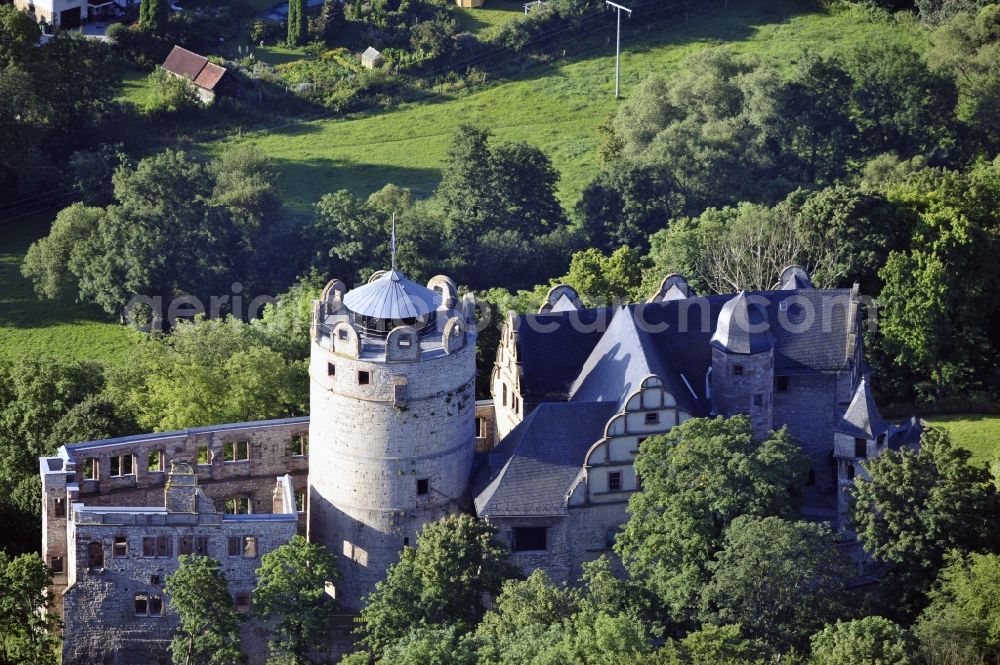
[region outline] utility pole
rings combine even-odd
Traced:
[[[615,96],[616,100],[620,98],[620,43],[621,21],[621,12],[624,11],[631,17],[632,10],[609,0],[606,0],[606,4],[612,7],[616,10],[617,18],[616,56]]]

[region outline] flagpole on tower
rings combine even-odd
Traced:
[[[396,270],[396,251],[397,247],[396,232],[396,217],[394,212],[392,218],[392,225],[390,245],[391,251],[391,266],[392,270]]]

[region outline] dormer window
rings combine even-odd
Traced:
[[[412,339],[409,335],[404,337],[400,337],[398,341],[398,346],[401,348],[410,348],[412,345]]]

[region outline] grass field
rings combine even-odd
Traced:
[[[4,285],[0,293],[0,358],[34,357],[40,354],[55,355],[68,359],[108,362],[120,362],[126,350],[138,340],[138,334],[113,322],[95,307],[69,302],[42,301],[37,298],[29,281],[21,277],[20,266],[30,241],[47,233],[51,222],[51,214],[22,218],[6,224],[0,237],[0,284]]]
[[[595,152],[600,140],[596,128],[618,106],[613,96],[614,61],[613,21],[597,27],[609,40],[580,56],[529,69],[518,79],[454,94],[444,94],[390,111],[300,123],[267,133],[244,135],[273,159],[279,168],[282,193],[290,205],[305,207],[327,192],[346,187],[360,194],[373,192],[388,182],[409,187],[424,197],[432,192],[440,178],[440,165],[457,125],[467,121],[490,128],[500,140],[524,140],[545,150],[561,175],[560,198],[571,206],[598,169]],[[670,73],[688,53],[724,42],[734,49],[791,64],[806,51],[832,53],[860,43],[902,39],[920,45],[924,37],[906,26],[869,21],[863,11],[840,6],[830,11],[800,0],[739,0],[679,23],[663,24],[648,32],[623,26],[623,94],[652,72]],[[217,142],[202,145],[207,154],[220,151],[223,145]]]
[[[485,6],[480,8],[454,8],[459,31],[475,34],[481,38],[488,38],[494,34],[505,24],[515,18],[524,15],[524,2],[520,0],[489,0]]]
[[[1000,451],[1000,415],[961,414],[924,417],[926,421],[947,430],[951,436],[952,442],[971,451],[973,455],[973,461],[980,463],[990,463]]]

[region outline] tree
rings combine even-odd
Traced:
[[[643,490],[629,498],[629,519],[614,545],[632,579],[655,595],[671,619],[678,622],[692,621],[699,611],[699,594],[708,580],[711,557],[722,548],[724,530],[739,515],[790,515],[793,507],[790,489],[802,485],[808,462],[785,429],[774,432],[762,441],[755,440],[748,417],[692,419],[663,434],[644,439],[635,462],[636,472],[642,478]]]
[[[828,626],[811,637],[812,665],[857,665],[861,664],[894,665],[913,665],[916,661],[916,642],[910,631],[887,619],[875,615],[856,620],[836,623]]]
[[[302,43],[305,39],[307,31],[307,21],[306,4],[305,0],[288,0],[288,11],[287,24],[288,28],[287,41],[290,46],[296,46]]]
[[[639,288],[642,276],[642,258],[636,251],[626,247],[622,247],[608,256],[604,256],[599,250],[592,248],[574,254],[571,260],[569,273],[560,281],[574,287],[587,303],[597,306],[603,306],[616,301],[628,301],[635,302],[641,299]]]
[[[52,582],[51,574],[45,563],[37,553],[25,554],[12,559],[0,549],[0,663],[12,665],[22,663],[36,665],[55,665],[58,661],[58,630],[61,626],[58,615],[54,613],[53,598],[48,589]]]
[[[31,55],[30,49],[36,45],[41,36],[41,32],[38,25],[29,15],[12,4],[0,5],[0,70],[14,62],[22,62]]]
[[[378,582],[362,612],[364,637],[362,641],[377,655],[381,655],[387,647],[416,627],[437,627],[455,623],[463,633],[473,628],[485,612],[484,599],[498,594],[503,581],[517,575],[516,569],[509,563],[507,549],[494,539],[495,527],[466,515],[455,515],[427,525],[419,534],[416,548],[404,547],[399,562],[388,568],[386,580]]]
[[[760,639],[747,639],[741,635],[741,628],[737,625],[716,626],[711,624],[705,624],[701,629],[689,632],[681,641],[670,639],[650,660],[637,660],[636,665],[742,665],[764,665],[772,653]]]
[[[266,323],[250,325],[232,317],[216,319],[180,322],[168,336],[148,338],[129,351],[128,362],[112,372],[109,389],[118,402],[130,405],[141,428],[161,431],[224,422],[240,422],[304,414],[308,400],[307,360],[283,356],[281,351],[270,348],[266,340],[277,337],[268,333]]]
[[[746,636],[758,637],[780,651],[803,645],[812,632],[845,614],[844,596],[846,583],[854,569],[847,556],[837,547],[828,526],[804,522],[791,522],[779,517],[762,517],[743,515],[734,520],[726,531],[725,542],[715,561],[709,564],[711,579],[701,594],[703,620],[717,624],[740,624]]]
[[[142,29],[153,34],[163,34],[166,30],[170,11],[168,0],[141,0],[139,15],[139,24]]]
[[[918,218],[909,251],[892,252],[879,274],[883,282],[881,324],[887,349],[899,364],[911,366],[927,379],[917,390],[929,399],[961,394],[981,383],[993,384],[998,371],[993,343],[1000,304],[1000,294],[991,286],[1000,280],[1000,267],[992,258],[996,253],[999,222],[994,211],[1000,208],[1000,157],[992,162],[980,161],[964,172],[924,168],[908,175],[904,181],[887,186],[887,199],[914,211]]]
[[[81,203],[75,203],[59,211],[47,236],[31,244],[21,267],[22,276],[32,281],[37,296],[51,299],[71,297],[76,294],[79,288],[78,280],[69,267],[75,250],[97,233],[104,209],[86,206]]]
[[[321,646],[329,640],[331,622],[336,611],[336,604],[326,594],[326,584],[339,578],[334,556],[321,545],[309,542],[298,534],[289,542],[262,556],[261,567],[257,570],[258,582],[253,592],[254,613],[263,618],[277,617],[270,644],[273,654],[289,654],[300,662],[309,662],[307,657],[310,652],[323,650]]]
[[[1000,614],[996,609],[1000,603],[1000,554],[971,554],[964,557],[956,553],[948,557],[946,564],[940,571],[936,585],[928,594],[930,602],[917,621],[914,630],[920,641],[921,650],[927,662],[940,663],[996,663],[1000,657]]]
[[[331,45],[336,38],[340,36],[342,31],[346,26],[346,19],[343,4],[337,0],[324,0],[323,6],[319,15],[312,26],[312,31],[322,40],[328,45]]]
[[[388,646],[380,662],[395,665],[477,665],[476,645],[469,634],[463,634],[456,625],[439,627],[416,627],[399,640]]]
[[[245,662],[246,658],[240,649],[239,618],[234,609],[221,566],[217,560],[199,555],[180,555],[178,569],[166,578],[165,591],[169,597],[169,605],[178,614],[180,622],[169,647],[174,665],[234,665]]]
[[[949,550],[971,552],[988,546],[995,539],[992,526],[998,515],[996,491],[988,470],[969,464],[970,452],[952,445],[946,432],[930,428],[923,434],[919,449],[890,450],[865,464],[870,480],[856,476],[849,518],[863,546],[876,560],[893,564],[896,574],[894,581],[899,593],[899,604],[904,610],[917,608],[922,602],[921,595],[934,579]]]

